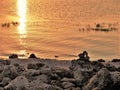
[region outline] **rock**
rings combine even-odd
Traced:
[[[8,78],[3,78],[2,83],[1,81],[0,86],[4,87],[5,86],[10,83],[11,79],[7,77]]]
[[[4,65],[2,64],[0,64],[0,73],[2,73],[4,68]]]
[[[44,66],[44,64],[40,63],[35,63],[33,64],[28,64],[27,68],[29,69],[33,69],[37,70]]]
[[[17,63],[12,64],[17,67],[20,65]]]
[[[8,85],[3,88],[6,90],[29,90],[28,87],[29,89],[29,84],[27,79],[23,76],[19,76],[16,78],[8,84]]]
[[[18,55],[17,54],[13,54],[9,56],[9,59],[13,59],[18,58]]]
[[[9,60],[0,60],[0,64],[6,65],[10,65],[11,63],[11,61]]]
[[[113,59],[112,62],[120,62],[120,59]]]
[[[30,85],[30,87],[29,90],[64,90],[61,88],[53,85],[49,85],[50,84],[43,83],[38,81],[33,81]],[[33,83],[35,83],[33,84]],[[36,87],[36,86],[38,86]],[[35,84],[35,85],[34,85]]]
[[[98,62],[105,62],[105,60],[101,59],[99,59]]]
[[[77,60],[86,61],[84,62],[89,62],[90,57],[88,56],[88,52],[87,51],[83,51],[83,53],[81,53],[77,56],[79,56],[79,59]]]
[[[92,61],[91,64],[93,66],[93,70],[94,72],[98,72],[100,69],[105,67],[101,62],[97,61]]]
[[[23,75],[30,81],[34,80],[35,77],[41,75],[41,72],[38,70],[29,69],[28,71],[22,73],[22,75]]]
[[[3,71],[2,74],[3,77],[7,77],[11,79],[12,80],[16,78],[19,74],[17,71],[17,68],[15,66],[9,65],[11,66],[5,66]]]
[[[63,90],[83,90],[78,87],[71,87]]]
[[[48,76],[43,74],[41,75],[40,75],[36,77],[37,79],[38,80],[44,83],[46,83],[50,82]]]
[[[4,88],[2,87],[0,87],[0,90],[4,90]]]
[[[72,78],[64,78],[60,80],[62,81],[60,82],[73,82],[78,81],[76,79]]]
[[[30,81],[30,86],[29,90],[63,90],[61,89],[60,89],[56,86],[51,85],[47,83],[46,84],[47,80],[46,79],[45,81],[46,77],[47,76],[43,75],[41,76],[39,77],[41,78],[38,77],[34,80],[31,82]]]
[[[74,75],[74,78],[77,80],[81,81],[81,83],[83,83],[87,82],[87,81],[91,76],[92,78],[93,72],[93,67],[90,62],[79,62],[76,60],[75,60],[71,62],[71,66],[70,67]]]
[[[63,82],[62,85],[63,88],[65,89],[76,86],[72,83],[70,82]]]
[[[35,54],[30,54],[29,58],[37,58]]]
[[[57,87],[62,87],[61,82],[60,80],[50,80],[50,85],[59,86]]]
[[[58,76],[62,78],[66,77],[69,78],[73,78],[74,76],[73,77],[73,72],[70,70],[58,69],[59,70],[55,70],[55,72]]]
[[[119,68],[118,66],[117,71],[120,72],[120,67]]]
[[[83,90],[109,90],[111,86],[113,83],[112,79],[111,78],[110,72],[105,68],[102,69],[94,76],[89,80],[88,84],[84,86]]]
[[[17,68],[17,72],[20,74],[24,72],[25,70],[25,68],[24,67],[19,65],[20,66],[15,67]]]
[[[48,67],[44,66],[40,69],[41,73],[42,74],[51,75],[52,73],[52,68],[47,66]]]
[[[110,64],[107,64],[105,67],[110,71],[112,72],[117,71],[117,68],[114,66]]]
[[[50,74],[49,76],[50,80],[59,80],[61,78],[56,74]]]

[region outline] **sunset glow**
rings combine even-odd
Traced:
[[[17,0],[18,14],[19,18],[20,16],[19,23],[20,21],[20,26],[18,28],[19,34],[25,34],[26,32],[25,28],[26,24],[25,26],[26,18],[26,0]]]

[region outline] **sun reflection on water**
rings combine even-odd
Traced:
[[[27,54],[26,53],[26,49],[25,51],[26,45],[25,39],[26,37],[26,32],[27,34],[26,29],[26,8],[27,10],[26,4],[27,4],[26,0],[17,0],[17,5],[18,11],[19,21],[20,25],[18,27],[18,34],[20,35],[19,39],[20,45],[20,52],[19,50],[18,54],[23,55]]]
[[[17,1],[18,11],[18,16],[20,17],[19,20],[20,24],[18,28],[19,32],[19,34],[25,34],[26,32],[25,27],[27,26],[25,25],[26,19],[26,0],[19,0]]]

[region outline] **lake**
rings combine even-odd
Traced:
[[[71,60],[77,58],[78,58],[77,55],[82,52],[86,50],[91,58],[91,60],[94,60],[102,58],[106,60],[110,60],[114,58],[120,58],[120,33],[119,29],[120,27],[119,23],[120,19],[120,4],[119,0],[104,0],[106,1],[98,0],[100,1],[92,0],[0,0],[0,25],[1,23],[0,30],[0,58],[4,58],[4,59],[8,58],[9,55],[14,53],[19,55],[20,58],[26,58],[28,57],[30,53],[35,53],[38,57],[43,58],[50,58],[55,59],[55,56],[60,56],[56,59],[65,60]],[[108,28],[110,27],[110,25],[118,28],[118,30],[105,32],[107,31],[97,31],[89,29],[91,28],[95,28],[96,24],[98,24],[98,23]],[[17,22],[17,24],[13,23]]]

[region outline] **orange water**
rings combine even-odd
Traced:
[[[13,21],[17,21],[21,24],[15,26],[11,24],[10,27],[1,27],[0,25],[0,58],[7,58],[10,54],[15,53],[19,54],[22,58],[28,57],[30,53],[35,53],[38,57],[45,58],[54,58],[55,55],[59,56],[58,59],[67,60],[65,59],[70,60],[76,58],[79,53],[85,50],[87,50],[89,53],[92,60],[102,58],[108,60],[114,58],[120,58],[120,38],[119,34],[120,34],[119,30],[118,31],[110,32],[106,32],[84,31],[79,31],[79,29],[86,27],[89,23],[92,27],[96,23],[117,23],[119,29],[120,12],[119,13],[120,8],[120,4],[118,0],[114,1],[115,0],[107,0],[103,2],[102,0],[97,1],[95,0],[41,0],[23,0],[20,5],[19,0],[0,0],[0,23],[12,22]],[[26,4],[24,3],[22,2],[26,2]]]

